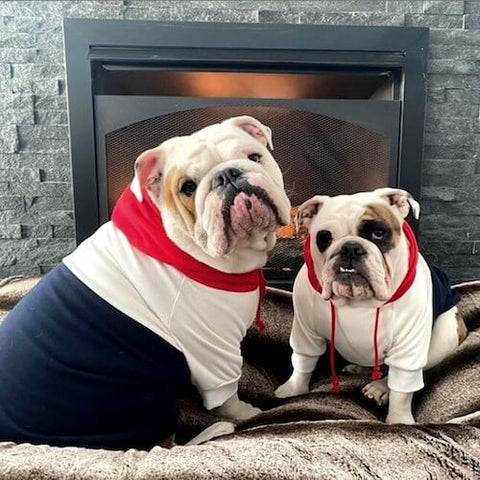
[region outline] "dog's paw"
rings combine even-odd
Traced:
[[[255,416],[263,412],[260,408],[255,407],[249,403],[241,401],[238,402],[240,402],[236,411],[235,414],[234,418],[238,420],[246,420]]]
[[[220,416],[225,418],[229,418],[235,420],[246,420],[255,416],[263,412],[262,410],[254,406],[249,403],[243,401],[238,398],[237,394],[235,394],[223,404],[215,409],[215,413]]]
[[[307,385],[300,386],[289,380],[275,390],[274,395],[279,398],[286,398],[307,393],[308,393],[309,389]]]
[[[382,406],[387,404],[389,399],[389,389],[387,385],[387,377],[371,382],[365,386],[362,390],[363,395],[370,399],[375,401],[378,405]]]
[[[393,424],[402,424],[411,425],[415,424],[414,416],[410,413],[402,412],[404,413],[395,413],[389,412],[389,413],[386,418],[385,423],[390,425]]]
[[[349,364],[342,369],[342,373],[344,373],[354,375],[368,376],[371,371],[371,367],[364,367],[359,365],[353,364]]]

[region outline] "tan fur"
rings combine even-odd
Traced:
[[[170,212],[176,216],[180,216],[189,231],[192,232],[194,228],[195,220],[195,212],[194,195],[190,196],[183,195],[180,191],[181,185],[186,179],[182,170],[175,168],[171,168],[168,173],[165,179],[165,203]]]
[[[159,446],[162,446],[160,447],[170,449],[176,446],[175,439],[175,434],[172,435],[161,441],[160,440]]]
[[[360,222],[367,220],[381,220],[392,229],[393,234],[392,237],[393,246],[398,245],[401,237],[401,228],[397,218],[390,208],[386,205],[380,204],[371,204],[366,206],[365,212],[361,218]]]
[[[456,313],[457,327],[457,331],[459,344],[461,344],[466,338],[468,334],[468,330],[466,326],[463,318],[460,312],[458,310]]]

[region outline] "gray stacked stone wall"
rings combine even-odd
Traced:
[[[390,26],[427,26],[432,30],[429,62],[424,171],[422,189],[421,246],[427,258],[445,269],[454,281],[480,278],[480,132],[479,117],[480,95],[480,0],[332,0],[288,1],[280,0],[176,1],[106,0],[102,1],[0,1],[0,278],[11,275],[46,272],[74,248],[74,229],[62,28],[62,18],[99,18],[138,20],[303,23]]]

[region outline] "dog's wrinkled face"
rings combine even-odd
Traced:
[[[381,301],[386,301],[392,296],[397,279],[395,272],[406,264],[407,243],[402,230],[403,219],[408,215],[411,206],[417,219],[420,205],[404,190],[389,188],[383,188],[374,191],[333,197],[323,196],[315,196],[300,206],[297,216],[297,227],[300,232],[309,232],[310,236],[312,257],[317,275],[322,285],[322,295],[326,300],[334,297],[355,300],[375,299]]]
[[[252,117],[240,116],[205,128],[189,136],[179,137],[168,140],[156,148],[143,153],[136,161],[136,176],[131,188],[140,200],[143,186],[147,188],[152,198],[161,211],[167,232],[172,239],[181,245],[185,243],[185,239],[190,239],[207,254],[212,257],[221,257],[232,253],[239,246],[265,252],[273,247],[275,240],[275,230],[289,221],[290,203],[285,193],[281,171],[267,147],[272,148],[271,130]]]

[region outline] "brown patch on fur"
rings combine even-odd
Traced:
[[[401,227],[396,216],[395,215],[388,206],[381,204],[370,204],[365,207],[365,211],[360,220],[360,225],[365,222],[373,220],[383,222],[392,232],[389,248],[394,248],[399,242],[401,235]]]
[[[457,332],[459,344],[461,344],[466,338],[468,334],[468,330],[465,323],[460,311],[457,310],[456,314],[457,328]]]
[[[457,306],[462,318],[470,331],[480,328],[480,281],[471,281],[455,285],[451,288],[461,295],[461,299]]]
[[[181,217],[188,230],[192,232],[194,228],[195,220],[195,212],[194,195],[190,196],[185,195],[180,192],[180,187],[184,180],[186,180],[183,171],[173,168],[169,170],[169,171],[165,179],[165,197],[166,207],[174,214]]]
[[[160,442],[159,445],[160,447],[170,449],[176,446],[175,439],[175,434],[173,434]]]

